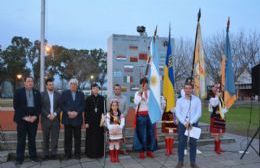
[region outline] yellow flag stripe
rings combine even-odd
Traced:
[[[175,108],[175,96],[174,87],[169,78],[168,72],[169,74],[168,67],[165,66],[164,69],[164,79],[163,90],[163,94],[166,100],[166,112],[169,112],[174,106]]]

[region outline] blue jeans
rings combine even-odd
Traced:
[[[179,162],[183,162],[184,160],[184,150],[187,144],[187,136],[184,135],[186,129],[184,125],[183,124],[179,122],[178,125],[178,160]],[[197,139],[193,138],[190,137],[189,144],[190,152],[189,150],[190,156],[190,163],[193,164],[196,162],[196,155],[197,143]],[[198,123],[196,123],[191,126],[198,126]]]
[[[155,128],[155,124],[152,124],[148,115],[146,116],[137,116],[137,120],[134,137],[133,150],[136,151],[155,151],[157,148],[157,143],[155,137],[155,132],[154,134]]]

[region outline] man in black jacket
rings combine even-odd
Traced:
[[[83,120],[82,114],[84,110],[85,105],[84,96],[83,92],[77,90],[78,88],[78,80],[76,79],[71,79],[69,82],[70,89],[64,91],[61,96],[61,102],[60,102],[62,113],[63,111],[62,118],[62,124],[64,124],[65,132],[65,139],[64,143],[65,155],[65,159],[70,159],[72,155],[72,137],[74,134],[74,139],[75,155],[76,159],[80,159],[81,149],[81,127]]]
[[[32,161],[37,162],[38,162],[38,160],[36,150],[36,145],[35,141],[37,130],[39,118],[39,115],[41,111],[41,96],[39,91],[34,89],[34,82],[32,77],[25,77],[24,82],[24,87],[20,89],[16,90],[13,100],[14,112],[14,121],[16,122],[17,126],[17,137],[16,160],[16,164],[22,164],[24,160],[25,145],[26,139],[27,133],[28,135],[28,140],[29,156]]]

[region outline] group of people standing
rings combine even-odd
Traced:
[[[62,123],[64,127],[64,158],[69,160],[73,156],[77,159],[81,159],[81,132],[83,121],[86,129],[85,152],[86,155],[91,158],[99,158],[104,156],[104,142],[105,132],[104,125],[109,129],[118,124],[122,134],[125,123],[124,119],[127,114],[128,108],[126,97],[121,94],[121,85],[114,85],[114,95],[106,102],[104,97],[99,94],[99,88],[98,84],[94,83],[91,86],[91,95],[85,99],[84,93],[78,90],[78,79],[71,79],[69,82],[69,89],[64,91],[61,94],[54,90],[54,82],[52,78],[45,80],[46,91],[40,93],[38,90],[34,89],[34,82],[32,77],[28,76],[24,79],[24,87],[16,90],[13,101],[15,111],[14,116],[14,120],[17,126],[17,133],[16,164],[21,165],[24,160],[24,155],[27,135],[28,137],[28,141],[29,157],[31,161],[35,162],[39,161],[36,150],[36,137],[39,120],[41,121],[41,125],[43,140],[43,158],[44,160],[57,158],[57,153],[60,127],[60,123]],[[118,162],[119,144],[123,137],[123,135],[116,139],[111,139],[109,143],[109,147],[113,162]],[[74,140],[74,156],[71,148]],[[108,108],[107,117],[105,114]]]
[[[69,89],[64,91],[60,94],[54,90],[54,86],[53,79],[46,79],[46,91],[41,93],[34,88],[34,82],[32,77],[29,76],[24,79],[24,88],[19,89],[15,92],[14,99],[14,110],[15,108],[14,120],[17,125],[17,151],[16,164],[22,164],[24,160],[24,156],[26,137],[28,135],[29,158],[36,163],[38,160],[35,141],[39,119],[41,120],[41,126],[43,134],[43,158],[46,159],[52,158],[53,159],[57,157],[57,151],[60,128],[60,121],[64,127],[64,147],[65,159],[69,159],[73,157],[72,146],[74,139],[74,156],[77,160],[81,158],[81,130],[83,121],[86,129],[85,150],[85,154],[91,158],[99,158],[104,156],[105,150],[105,136],[108,135],[109,151],[111,162],[119,162],[120,145],[123,144],[125,135],[125,120],[128,110],[127,98],[121,94],[121,87],[118,83],[114,85],[114,94],[107,98],[107,102],[104,97],[99,94],[99,86],[95,83],[91,85],[91,95],[85,99],[83,92],[78,90],[78,79],[71,79],[69,82]],[[178,163],[176,168],[183,168],[184,154],[184,150],[187,145],[187,136],[183,135],[186,129],[190,129],[194,126],[198,126],[198,122],[201,115],[201,102],[199,98],[193,95],[193,85],[191,81],[186,81],[184,87],[184,94],[181,98],[177,100],[176,107],[172,112],[167,114],[166,120],[174,120],[174,123],[169,122],[167,126],[167,131],[163,131],[166,135],[165,141],[166,145],[166,154],[171,155],[174,141],[173,136],[173,132],[178,132]],[[133,150],[139,152],[139,157],[143,160],[146,156],[153,158],[154,154],[153,152],[157,149],[156,124],[152,124],[149,116],[148,101],[150,92],[149,91],[147,78],[140,79],[140,90],[136,92],[134,99],[136,105],[135,128],[134,135]],[[220,93],[213,89],[214,94],[210,100],[209,110],[212,114],[211,125],[211,131],[215,137],[215,150],[217,154],[221,152],[219,137],[225,132],[223,126],[224,120],[219,117],[220,104],[222,103]],[[190,155],[191,168],[199,168],[196,164],[196,146],[197,140],[189,137]],[[222,126],[215,121],[222,121]],[[108,130],[108,134],[106,134],[105,130]],[[163,120],[166,118],[163,114]]]

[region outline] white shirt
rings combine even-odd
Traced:
[[[190,122],[190,124],[194,124],[194,123],[198,122],[199,118],[200,118],[202,113],[201,100],[196,96],[192,95],[191,98],[192,99],[186,99],[185,97],[181,97],[181,98],[177,100],[176,109],[176,116],[179,121],[180,122],[184,125],[188,122]]]
[[[220,106],[221,109],[220,109],[223,114],[227,113],[228,111],[229,110],[225,107],[220,105],[222,104],[221,103],[218,96],[214,96],[216,97],[211,97],[209,101],[208,111],[211,113],[213,112],[213,107]]]
[[[48,91],[47,90],[50,102],[50,114],[54,115],[54,92]]]
[[[115,124],[111,124],[110,121],[110,115],[108,112],[106,115],[106,125],[109,131],[110,130],[114,128],[118,126]],[[125,119],[124,115],[121,114],[120,119],[120,124],[119,126],[122,130],[125,125]]]
[[[220,102],[219,103],[219,99],[216,95],[215,97],[211,97],[209,101],[209,109],[208,109],[211,114],[213,111],[213,107],[214,107],[218,106]]]
[[[181,97],[185,97],[185,93],[184,89],[181,89]]]
[[[135,93],[134,102],[137,106],[136,109],[137,111],[138,105],[140,102],[139,112],[142,111],[148,111],[148,101],[150,93],[149,89],[148,91],[147,89],[147,98],[145,98],[145,96],[144,91],[141,97],[139,94],[139,91]],[[145,100],[142,100],[143,97]]]

